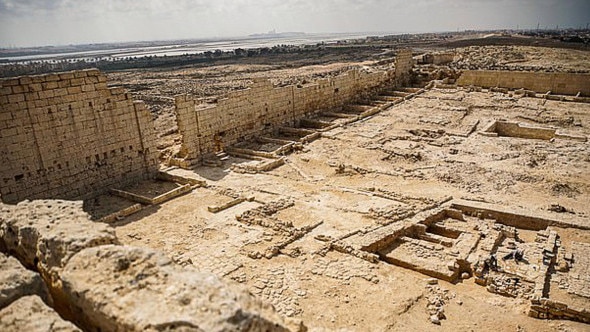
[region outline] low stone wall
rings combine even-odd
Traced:
[[[577,308],[569,306],[567,304],[545,298],[541,298],[536,300],[535,299],[531,301],[531,305],[529,311],[529,316],[542,319],[565,319],[584,322],[585,323],[590,323],[590,313],[587,308],[583,308],[581,307]]]
[[[481,202],[457,199],[452,202],[451,207],[461,211],[467,215],[480,216],[487,219],[495,219],[501,224],[527,230],[544,230],[549,226],[553,226],[565,228],[574,228],[586,230],[590,229],[590,223],[585,219],[574,216],[570,216],[566,214],[561,214],[560,219],[556,219],[552,214],[539,211],[533,212],[520,208],[508,208],[503,206]]]
[[[567,133],[560,129],[543,127],[532,126],[528,124],[523,124],[514,122],[500,121],[493,121],[478,134],[485,136],[492,137],[504,136],[505,137],[512,137],[530,139],[535,139],[550,140],[556,138],[574,140],[582,142],[587,142],[587,137],[580,135],[574,135]]]
[[[431,64],[440,65],[449,63],[453,61],[455,57],[456,56],[454,52],[439,52],[437,53],[430,53],[424,54],[421,58],[419,62],[425,64]]]
[[[45,198],[76,198],[104,191],[111,186],[122,185],[154,175],[158,168],[155,132],[150,114],[143,103],[136,101],[123,88],[108,88],[105,75],[95,69],[80,71],[6,79],[0,80],[0,195],[4,202],[16,202],[24,199]]]
[[[504,71],[482,70],[465,70],[457,80],[457,85],[462,86],[468,86],[472,85],[487,88],[497,87],[513,89],[518,89],[522,88],[541,93],[545,93],[550,91],[555,94],[575,95],[579,93],[583,96],[590,96],[590,74],[560,73],[528,72]]]

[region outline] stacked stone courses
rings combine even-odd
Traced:
[[[590,96],[590,74],[554,73],[522,72],[483,70],[465,70],[457,81],[457,85],[464,86],[474,85],[486,88],[493,87],[516,89],[525,88],[540,93],[550,92],[556,94],[575,95],[579,93],[582,96]]]
[[[106,190],[111,186],[120,185],[148,177],[157,171],[157,152],[155,148],[155,134],[150,114],[142,102],[134,102],[130,94],[121,88],[108,88],[106,76],[95,69],[80,71],[6,79],[0,80],[0,194],[3,201],[12,202],[35,198],[74,198],[85,197]]]
[[[395,63],[395,86],[405,86],[411,84],[412,69],[415,62],[413,58],[411,49],[404,49],[399,52],[396,58]]]
[[[213,105],[203,104],[192,95],[178,95],[175,99],[175,109],[178,126],[182,137],[182,145],[180,157],[194,164],[201,160],[204,155],[215,152],[219,145],[225,146],[248,140],[258,136],[270,134],[282,126],[297,126],[299,120],[316,115],[324,111],[337,110],[348,104],[364,100],[385,88],[408,85],[414,63],[410,49],[400,50],[396,58],[394,68],[369,72],[353,69],[334,77],[319,80],[303,86],[274,87],[270,81],[263,78],[255,79],[253,85],[248,89],[233,92]]]
[[[274,87],[270,81],[263,79],[256,80],[251,88],[230,93],[227,98],[219,100],[215,105],[200,104],[200,101],[189,95],[176,96],[175,104],[179,131],[182,135],[182,158],[197,161],[204,155],[215,151],[217,141],[221,141],[224,146],[251,139],[257,136],[271,133],[281,126],[296,126],[299,120],[326,111],[340,108],[346,105],[366,98],[391,83],[395,76],[394,69],[367,73],[354,69],[341,75],[327,79],[322,79],[305,86]],[[411,70],[411,64],[407,71]]]

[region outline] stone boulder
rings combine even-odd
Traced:
[[[44,304],[42,300],[37,296],[25,296],[14,302],[10,305],[0,311],[0,331],[9,332],[18,332],[22,331],[33,332],[61,332],[82,331],[71,323],[63,320],[59,315],[50,308]]]
[[[49,299],[47,291],[42,279],[37,273],[26,269],[15,259],[11,257],[8,257],[0,253],[0,309],[4,308],[20,298],[29,295],[38,295],[47,300]]]
[[[14,206],[8,205],[0,205],[0,249],[19,259],[22,264],[29,268],[39,270],[46,280],[54,280],[58,270],[64,267],[71,256],[86,248],[107,244],[117,244],[118,242],[113,228],[105,224],[92,222],[87,213],[83,212],[82,201],[46,200],[24,201]]]
[[[263,304],[239,285],[222,281],[213,274],[201,272],[194,269],[177,265],[161,253],[148,249],[123,246],[108,245],[86,249],[73,256],[61,273],[63,299],[67,301],[78,324],[88,331],[166,331],[170,330],[193,331],[287,331],[283,322],[271,306]]]

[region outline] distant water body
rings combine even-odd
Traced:
[[[141,42],[142,46],[137,46],[138,43],[120,43],[104,44],[104,49],[97,48],[96,45],[84,45],[64,47],[64,51],[59,53],[59,47],[53,48],[52,52],[46,51],[46,48],[30,49],[32,54],[11,56],[9,52],[0,52],[0,61],[5,62],[51,61],[74,60],[113,60],[130,57],[161,56],[174,56],[188,54],[195,54],[218,50],[229,51],[236,49],[250,49],[283,45],[314,45],[321,42],[334,42],[340,40],[363,38],[372,34],[364,33],[356,34],[304,34],[283,36],[279,34],[273,35],[261,35],[231,39],[188,40],[164,42],[153,42],[154,46],[150,46],[150,42]]]

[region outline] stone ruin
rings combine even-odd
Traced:
[[[111,186],[135,182],[153,176],[158,170],[155,134],[150,114],[142,102],[136,101],[123,88],[107,88],[106,76],[97,70],[82,71],[1,80],[0,103],[2,107],[0,122],[2,149],[0,157],[0,193],[4,202],[16,202],[26,199],[49,198],[62,198],[69,199],[83,197],[100,191]]]
[[[524,89],[531,90],[538,93],[551,93],[561,95],[590,96],[590,74],[554,73],[532,72],[522,72],[491,70],[464,70],[457,81],[457,85],[462,86],[470,86],[470,85],[488,88],[494,87],[510,89]]]
[[[394,68],[370,72],[356,70],[306,86],[273,87],[268,81],[256,81],[252,88],[232,93],[212,106],[185,94],[176,98],[176,111],[182,146],[179,154],[167,161],[169,168],[159,171],[153,126],[148,110],[121,88],[108,88],[104,74],[91,70],[0,80],[0,197],[5,204],[0,204],[0,330],[41,330],[45,325],[61,331],[168,331],[268,331],[307,330],[298,319],[284,319],[297,313],[295,305],[286,309],[271,306],[270,286],[263,284],[256,293],[265,303],[241,286],[191,266],[190,260],[172,259],[158,251],[121,244],[110,224],[142,210],[210,185],[200,179],[182,175],[175,166],[190,170],[199,165],[219,167],[230,157],[248,161],[231,165],[234,172],[256,174],[288,163],[284,156],[321,137],[335,139],[329,131],[367,120],[383,111],[435,88],[497,89],[508,94],[509,89],[528,89],[521,94],[550,99],[556,92],[561,100],[585,101],[590,92],[588,75],[464,71],[457,81],[433,82],[422,88],[403,88],[412,81],[412,52],[400,52]],[[587,301],[562,301],[561,292],[589,299],[590,280],[587,261],[590,256],[590,244],[575,241],[569,249],[560,244],[560,229],[590,230],[586,219],[540,215],[485,203],[447,198],[438,201],[401,196],[373,188],[361,194],[410,204],[396,211],[369,210],[366,214],[378,223],[337,237],[315,236],[325,244],[316,254],[334,251],[373,263],[381,262],[413,270],[430,277],[453,283],[470,278],[493,294],[530,300],[529,316],[537,318],[567,319],[590,323]],[[207,208],[212,215],[249,203],[258,205],[235,216],[238,223],[250,227],[260,227],[281,236],[281,240],[264,247],[245,251],[249,259],[270,259],[282,253],[295,258],[301,253],[289,246],[322,226],[323,220],[299,227],[276,216],[298,204],[288,198],[268,203],[230,190],[222,193],[231,200]],[[513,137],[545,140],[564,139],[584,142],[587,138],[551,128],[530,127],[498,119],[479,132],[484,137]],[[506,256],[517,247],[526,247],[528,264],[501,263],[501,270],[489,267],[489,255]],[[429,285],[429,313],[434,324],[443,319],[441,298],[450,299],[438,286]],[[340,175],[372,173],[376,171],[345,164],[330,165]],[[457,129],[451,136],[469,137],[479,125],[479,119]],[[80,201],[67,201],[62,199],[86,199],[103,206],[115,205],[114,210],[96,211]],[[447,63],[452,55],[447,54],[423,60],[427,63]],[[556,290],[550,273],[559,270],[564,286]],[[424,131],[411,134],[432,141],[441,133]],[[293,164],[287,165],[308,182],[317,181]],[[390,150],[387,158],[421,158]],[[534,240],[520,238],[519,233],[535,231]],[[378,277],[368,274],[361,277],[377,284]],[[328,273],[325,266],[316,273]],[[342,270],[332,275],[340,279]]]
[[[136,101],[124,89],[107,87],[105,76],[96,69],[73,72],[5,79],[0,82],[0,137],[1,141],[0,196],[5,203],[21,202],[14,206],[3,204],[0,219],[0,244],[3,265],[2,315],[0,326],[7,330],[28,326],[33,330],[48,325],[65,330],[111,331],[116,330],[158,331],[173,329],[220,331],[230,330],[259,331],[280,331],[288,328],[270,307],[261,303],[239,287],[222,282],[213,275],[179,267],[160,253],[145,249],[122,246],[108,225],[93,222],[80,203],[54,199],[82,199],[110,193],[137,203],[99,220],[110,221],[138,211],[142,205],[157,204],[198,187],[201,183],[158,172],[154,130],[149,113],[142,102]],[[264,128],[276,127],[308,115],[305,109],[341,105],[393,80],[404,80],[399,62],[397,78],[393,72],[366,74],[354,71],[333,81],[327,81],[298,91],[299,101],[314,97],[312,105],[302,105],[301,114],[283,112],[281,106],[270,104],[280,102],[294,111],[296,102],[281,95],[282,91],[295,98],[294,86],[276,90],[276,98],[267,100],[271,87],[265,82],[257,82],[250,97],[232,96],[249,103],[251,98],[259,98],[250,111],[277,112],[276,121],[270,121],[270,114],[259,114],[256,118]],[[210,151],[219,131],[236,132],[230,143],[265,130],[235,131],[236,121],[229,123],[213,117],[237,115],[226,110],[244,107],[241,103],[210,109],[211,115],[190,116],[184,106],[189,100],[182,96],[177,105],[179,125],[185,135],[183,146],[190,160]],[[178,187],[156,197],[147,197],[121,188],[156,177],[178,183]],[[27,307],[35,308],[35,318],[24,316],[17,308]],[[326,88],[334,93],[331,103],[323,105]],[[411,65],[411,53],[405,53],[406,73]],[[205,143],[194,146],[192,131]],[[139,307],[142,311],[130,311],[129,307]],[[246,111],[244,121],[253,118]],[[296,325],[295,330],[304,329],[303,325]],[[52,199],[31,201],[25,199]]]
[[[181,151],[177,157],[170,160],[169,164],[187,168],[231,146],[239,149],[238,143],[256,140],[266,143],[273,143],[284,146],[299,140],[307,141],[315,134],[308,129],[325,129],[333,124],[317,118],[355,118],[350,114],[335,113],[331,111],[368,99],[386,87],[401,86],[408,83],[413,61],[410,51],[401,51],[396,60],[395,68],[380,71],[366,72],[354,69],[332,78],[322,79],[304,86],[291,85],[282,87],[273,87],[270,81],[263,79],[256,80],[251,88],[230,93],[227,98],[219,100],[215,105],[205,104],[189,95],[178,95],[175,100],[178,125],[182,140]],[[286,147],[279,151],[285,153]],[[296,140],[288,139],[295,136]],[[236,153],[244,152],[237,149]]]
[[[354,234],[333,244],[337,250],[345,251],[371,261],[379,260],[416,271],[435,278],[451,282],[474,277],[475,283],[484,286],[490,292],[510,297],[521,297],[531,300],[529,315],[536,318],[569,319],[590,323],[590,314],[584,304],[579,302],[569,303],[553,300],[549,293],[560,293],[550,284],[551,274],[556,268],[567,273],[568,285],[566,292],[585,297],[590,286],[585,262],[590,246],[585,243],[574,242],[573,247],[569,250],[560,244],[559,231],[551,230],[547,227],[589,230],[590,226],[582,219],[557,220],[543,215],[531,215],[529,211],[508,210],[496,205],[462,200],[454,200],[436,209],[418,214],[400,223],[393,223],[365,233]],[[500,260],[518,247],[528,253],[526,264],[520,264],[515,260]],[[526,230],[537,232],[533,242],[524,241],[518,234]],[[492,253],[497,258],[500,269],[493,268],[489,260]]]

